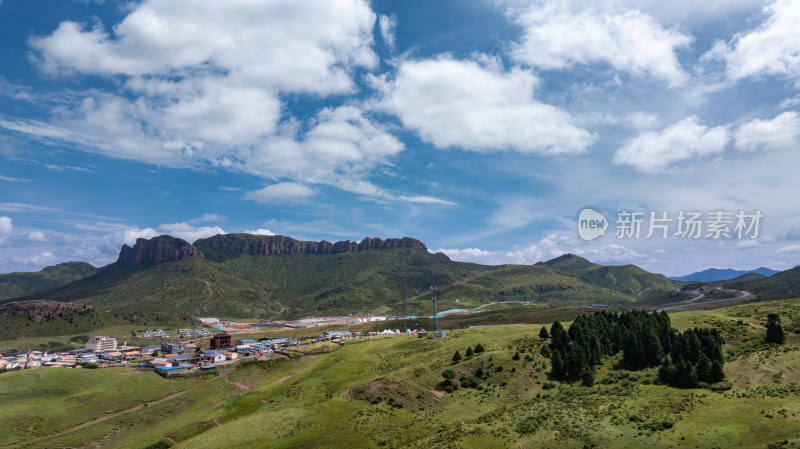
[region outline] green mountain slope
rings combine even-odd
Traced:
[[[98,270],[86,262],[68,262],[45,268],[37,272],[17,272],[5,274],[0,274],[0,300],[32,295],[63,286],[70,282],[90,276]]]
[[[574,276],[583,274],[593,269],[599,268],[602,266],[591,262],[586,259],[570,253],[545,261],[536,263],[536,265],[547,266],[556,270],[567,273]]]
[[[605,266],[595,264],[579,256],[571,254],[566,254],[538,264],[549,267],[562,273],[578,278],[587,283],[595,286],[614,290],[627,295],[637,295],[644,292],[657,291],[667,291],[674,290],[678,284],[662,275],[648,272],[635,265]]]
[[[165,327],[188,323],[190,317],[186,315],[157,313],[123,313],[101,310],[85,304],[32,300],[33,301],[13,302],[0,305],[0,348],[10,340],[26,338],[30,348],[44,350],[63,349],[64,343],[54,342],[46,347],[36,348],[30,337],[47,337],[80,334],[91,334],[97,330],[119,325],[134,324],[142,326]],[[85,343],[86,339],[71,339],[70,341],[78,344]]]
[[[752,272],[744,274],[732,279],[714,282],[715,285],[722,285],[726,286],[743,282],[749,282],[756,281],[769,278],[769,277],[759,273]]]
[[[488,303],[506,301],[532,301],[553,307],[594,303],[625,303],[636,301],[636,295],[644,291],[673,289],[672,282],[633,266],[604,267],[571,255],[536,265],[487,266],[453,261],[441,254],[431,254],[422,243],[412,239],[365,239],[359,242],[302,242],[282,236],[259,236],[231,234],[199,240],[192,245],[167,236],[138,241],[133,248],[124,246],[118,262],[103,268],[96,275],[64,286],[35,298],[89,304],[104,310],[135,312],[190,312],[196,302],[199,314],[223,317],[287,319],[316,315],[364,313],[402,314],[403,281],[406,277],[409,315],[430,315],[433,310],[431,284],[438,287],[438,310],[474,308]]]
[[[118,310],[122,311],[192,313],[193,307],[197,303],[198,312],[219,314],[227,317],[244,316],[258,316],[274,314],[279,310],[265,292],[255,290],[253,284],[221,271],[215,266],[200,259],[189,258],[181,260],[156,263],[127,264],[116,263],[103,268],[94,276],[74,282],[56,290],[39,295],[39,299],[89,304],[105,310]]]
[[[800,296],[800,267],[781,272],[769,277],[758,280],[745,282],[737,282],[734,288],[753,292],[757,294],[759,299],[767,300],[772,299],[791,298]]]

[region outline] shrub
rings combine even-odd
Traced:
[[[475,388],[479,386],[481,381],[480,379],[472,375],[462,375],[459,380],[462,388]]]
[[[674,427],[674,422],[668,419],[661,419],[663,420],[658,420],[642,424],[642,427],[648,430],[655,431],[660,431],[670,429]]]
[[[546,328],[546,327],[543,326],[540,331],[539,336],[540,338],[545,339],[549,338],[549,334]]]
[[[387,400],[387,403],[390,407],[400,409],[404,406],[402,402],[398,401],[395,398],[391,397]]]

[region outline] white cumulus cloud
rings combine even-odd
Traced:
[[[67,141],[82,150],[99,152],[114,157],[177,167],[211,167],[254,174],[267,179],[288,178],[297,182],[329,184],[346,190],[353,186],[375,190],[365,179],[369,172],[405,148],[402,143],[364,113],[358,104],[332,106],[297,119],[285,105],[285,97],[317,99],[356,93],[358,71],[373,70],[378,64],[373,38],[377,17],[366,0],[326,2],[303,0],[196,2],[185,0],[147,0],[130,5],[124,18],[116,24],[63,22],[51,33],[30,38],[33,60],[42,71],[54,76],[100,75],[112,79],[120,88],[111,92],[101,88],[71,93],[53,102],[50,121],[0,120],[0,127],[46,139]],[[394,18],[384,17],[379,25],[387,44],[391,43]]]
[[[444,248],[439,248],[432,252],[436,253],[440,252],[445,254],[453,260],[457,261],[489,264],[493,264],[498,259],[498,255],[492,252],[486,250],[482,250],[478,248],[452,249]]]
[[[11,233],[13,229],[12,220],[10,217],[4,216],[0,216],[0,235],[6,235],[11,234]]]
[[[155,229],[149,228],[140,229],[136,228],[131,229],[123,231],[123,243],[131,245],[135,244],[137,239],[141,238],[145,239],[149,239],[159,235],[159,234]]]
[[[27,234],[27,238],[29,241],[36,242],[44,242],[45,240],[45,236],[43,232],[38,230],[36,231],[32,231]]]
[[[275,233],[268,229],[258,228],[260,229],[253,230],[249,230],[245,231],[246,234],[259,235],[269,236],[276,235]]]
[[[517,16],[517,11],[508,14],[523,28],[521,41],[511,47],[511,56],[518,62],[544,69],[565,69],[577,64],[607,63],[619,71],[629,72],[635,75],[648,75],[664,80],[673,86],[685,82],[686,75],[677,58],[676,51],[689,45],[692,40],[690,36],[674,29],[665,29],[652,17],[637,10],[628,11],[620,14],[590,12],[584,8],[579,12],[572,11],[565,2],[532,6]]]
[[[533,92],[540,82],[532,72],[519,68],[504,70],[497,60],[484,56],[479,56],[472,60],[459,60],[445,54],[433,59],[409,60],[401,61],[394,79],[372,78],[373,85],[382,95],[376,107],[399,117],[405,127],[417,132],[423,140],[433,143],[438,148],[461,148],[474,151],[514,150],[523,153],[541,153],[545,154],[580,153],[593,143],[593,137],[587,131],[576,126],[572,117],[563,109],[537,101]]]
[[[196,240],[226,233],[223,229],[217,226],[209,227],[197,227],[187,223],[167,223],[159,226],[158,230],[162,233],[168,234],[174,237],[180,238],[190,243],[194,242]]]
[[[397,25],[397,20],[396,16],[392,15],[392,16],[381,15],[379,18],[379,27],[381,36],[387,48],[391,50],[394,50],[396,42],[395,34],[395,30]]]
[[[316,190],[302,183],[288,182],[283,182],[270,185],[258,190],[245,193],[244,198],[261,203],[293,203],[304,202],[313,196],[317,194]]]
[[[702,57],[706,60],[715,59],[725,60],[728,77],[735,80],[750,77],[769,75],[785,76],[800,80],[800,8],[800,3],[795,0],[777,0],[768,3],[763,9],[762,13],[765,19],[759,26],[750,31],[736,34],[729,42],[717,41],[713,48]]]
[[[761,149],[772,150],[785,150],[796,149],[800,143],[800,114],[791,111],[782,113],[771,120],[762,120],[756,119],[741,126],[735,134],[735,145],[738,150],[748,151]]]
[[[647,132],[631,139],[622,147],[615,152],[614,163],[630,165],[644,172],[655,173],[667,171],[674,162],[695,157],[719,153],[723,151],[730,137],[727,128],[723,126],[709,127],[699,124],[697,117],[691,116],[658,132]]]

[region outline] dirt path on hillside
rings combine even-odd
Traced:
[[[143,402],[131,407],[113,412],[101,414],[97,418],[72,426],[60,431],[40,436],[11,445],[1,446],[4,448],[16,448],[30,445],[36,442],[57,437],[71,433],[101,422],[129,413],[135,412],[140,410],[146,406],[156,405],[180,397],[193,389],[188,389],[182,391],[170,394],[159,399],[147,402]]]
[[[245,385],[240,383],[229,380],[228,376],[230,371],[231,370],[226,370],[224,375],[222,377],[225,382],[240,389],[247,391],[250,391],[251,389]]]

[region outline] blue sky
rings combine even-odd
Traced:
[[[413,236],[454,259],[487,263],[533,263],[571,251],[598,263],[633,264],[675,276],[711,267],[787,269],[800,260],[800,176],[800,28],[800,1],[655,2],[647,1],[316,1],[309,0],[197,2],[185,0],[97,1],[0,0],[0,223],[0,272],[30,271],[63,261],[80,260],[99,266],[115,261],[121,244],[166,233],[191,241],[223,232],[277,233],[311,241]],[[761,214],[758,236],[691,239],[676,235],[680,211]],[[614,236],[620,211],[665,212],[672,220],[667,238],[646,237],[648,220],[640,239]],[[587,242],[579,237],[576,218],[584,207],[598,211],[611,222],[606,235]]]

